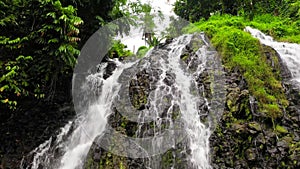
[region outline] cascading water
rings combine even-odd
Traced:
[[[281,42],[274,41],[273,38],[264,34],[260,31],[256,29],[254,29],[250,27],[246,27],[245,30],[252,34],[252,36],[253,36],[259,39],[262,44],[269,46],[276,50],[279,54],[281,58],[286,64],[288,68],[292,74],[292,80],[298,83],[299,87],[300,85],[300,45],[298,44],[289,43]]]
[[[200,116],[198,106],[203,100],[197,91],[196,86],[196,77],[203,72],[206,62],[205,57],[200,57],[200,52],[203,48],[199,49],[197,58],[198,64],[194,69],[194,71],[190,70],[188,65],[184,66],[183,62],[180,57],[185,47],[191,41],[192,35],[187,35],[179,38],[173,43],[170,46],[170,50],[165,57],[163,56],[159,56],[156,61],[147,62],[141,67],[148,69],[155,67],[155,65],[159,66],[161,71],[159,79],[156,83],[156,90],[150,94],[150,111],[155,120],[154,136],[160,134],[164,129],[163,124],[168,123],[170,127],[174,126],[173,118],[174,109],[178,108],[181,113],[181,117],[185,125],[183,130],[189,139],[189,147],[191,151],[190,160],[194,167],[203,169],[210,168],[209,161],[209,150],[208,139],[210,135],[209,127],[200,122]],[[172,147],[176,147],[176,140],[172,140],[179,138],[175,136],[170,140],[166,140],[167,143],[160,142],[160,144],[166,145],[171,142],[173,143]],[[148,168],[161,168],[158,163],[152,163]],[[148,133],[144,131],[141,131],[143,124],[141,124],[137,133]],[[167,107],[166,118],[162,118],[162,114]],[[156,149],[164,150],[161,145],[156,145]],[[141,117],[143,122],[145,117]]]
[[[178,102],[183,119],[186,125],[185,131],[186,131],[190,141],[191,157],[191,162],[198,168],[205,169],[210,168],[209,161],[209,141],[208,141],[210,134],[209,128],[200,122],[200,116],[198,112],[198,107],[200,99],[201,101],[199,94],[193,93],[192,94],[192,90],[196,90],[194,85],[196,84],[195,77],[202,73],[206,64],[205,58],[200,57],[201,55],[199,53],[199,61],[200,61],[196,67],[196,71],[191,75],[186,72],[182,67],[180,63],[181,48],[175,47],[181,44],[185,44],[189,42],[190,38],[187,42],[182,42],[180,38],[174,45],[172,50],[170,51],[168,61],[169,62],[168,69],[176,75],[175,83],[180,93],[180,97]],[[185,48],[185,45],[181,46]],[[198,52],[201,51],[201,47]]]
[[[211,83],[213,97],[206,97],[205,91],[203,85],[198,82],[200,77],[205,71],[215,82],[222,75],[220,63],[216,61],[216,52],[211,49],[203,34],[199,35],[184,35],[175,39],[163,49],[153,49],[142,59],[135,61],[129,61],[122,63],[116,60],[112,61],[117,65],[112,74],[106,79],[102,77],[108,64],[102,64],[98,67],[99,73],[92,74],[88,75],[81,89],[85,92],[85,97],[94,96],[87,104],[87,109],[80,112],[73,125],[73,130],[66,140],[60,136],[55,142],[57,144],[51,144],[52,140],[48,140],[42,147],[32,152],[35,155],[31,165],[26,168],[36,169],[40,167],[50,169],[70,169],[83,168],[84,162],[92,144],[96,142],[97,138],[103,139],[118,138],[120,146],[125,153],[123,155],[120,149],[110,149],[110,147],[100,143],[105,150],[109,150],[114,154],[125,156],[132,158],[144,158],[149,160],[146,168],[158,169],[162,167],[157,160],[150,159],[154,156],[165,153],[168,149],[175,148],[177,143],[187,138],[186,145],[187,149],[188,168],[207,169],[211,168],[209,161],[209,140],[210,134],[217,119],[221,112],[222,98],[225,98],[225,94],[216,90],[216,88],[225,86],[217,86]],[[138,125],[135,136],[131,138],[108,132],[110,123],[109,125],[108,117],[115,113],[115,109],[124,116],[128,115],[128,119],[136,121]],[[130,83],[138,83],[139,80],[131,81],[136,78],[137,72],[148,71],[148,78],[153,80],[149,85],[149,91],[145,94],[147,102],[143,101],[143,106],[139,105],[134,111],[134,107],[131,96],[137,93],[129,94]],[[194,50],[185,62],[183,56],[191,42],[197,36],[199,43],[196,49],[188,49],[189,51]],[[133,143],[140,152],[132,151],[127,142]],[[145,127],[151,120],[153,123],[152,127]],[[208,117],[205,122],[201,122],[202,116]],[[67,132],[62,132],[61,136]]]
[[[38,148],[31,153],[35,155],[31,165],[25,168],[37,169],[41,167],[47,169],[54,169],[58,168],[63,169],[72,169],[77,168],[82,166],[84,159],[95,137],[102,132],[105,128],[106,123],[106,119],[110,112],[111,101],[115,95],[118,85],[117,80],[118,76],[122,73],[122,70],[134,64],[133,63],[123,64],[117,61],[118,67],[115,71],[113,75],[105,80],[103,78],[103,70],[99,73],[88,76],[86,80],[85,86],[82,86],[87,93],[96,92],[97,88],[101,84],[101,94],[96,102],[91,102],[86,112],[81,112],[75,120],[73,125],[75,128],[70,136],[67,140],[63,140],[62,136],[67,134],[66,130],[69,130],[71,123],[67,124],[59,135],[56,140],[53,148],[50,148],[52,138],[44,143]],[[57,149],[63,152],[63,155],[60,157],[59,153],[55,158],[54,154]],[[102,67],[106,67],[105,63]],[[54,160],[58,158],[61,160]]]

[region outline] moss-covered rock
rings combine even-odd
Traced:
[[[224,112],[210,138],[211,154],[211,161],[213,168],[300,168],[300,136],[299,101],[300,97],[299,90],[290,83],[284,83],[285,79],[290,77],[289,73],[274,50],[265,46],[258,46],[256,52],[262,57],[261,62],[264,62],[263,66],[269,66],[267,74],[271,73],[272,77],[268,79],[261,84],[259,78],[255,83],[248,81],[254,78],[249,78],[247,72],[245,65],[233,66],[227,66],[226,73],[226,86],[227,92]],[[187,145],[189,141],[187,138],[182,141],[171,149],[164,153],[143,159],[136,159],[115,155],[99,147],[94,143],[85,162],[85,169],[112,168],[135,168],[140,169],[150,167],[167,169],[170,168],[195,168],[189,160],[190,150]],[[153,84],[161,72],[156,67],[151,70],[142,70],[135,75],[129,82],[130,101],[134,108],[140,110],[147,109],[150,91],[156,89]],[[109,124],[117,131],[131,137],[145,137],[155,134],[154,126],[156,126],[155,122],[146,123],[141,125],[130,121],[115,109],[115,113],[109,117]],[[212,91],[211,85],[212,85],[211,77],[205,70],[197,79],[198,87],[206,98],[210,99]],[[190,66],[190,71],[193,71],[192,57],[195,55],[194,44],[201,44],[201,42],[193,42],[186,48],[184,53],[181,57],[184,63]],[[164,108],[159,117],[167,117],[166,111],[169,107],[172,99],[172,95],[166,95],[161,102]],[[163,81],[166,85],[171,86],[174,82],[174,74],[168,73]],[[180,110],[174,108],[171,114],[171,119],[175,120],[180,117]],[[160,124],[161,130],[167,129],[170,124],[166,121],[162,120]],[[199,110],[205,112],[210,108],[204,104],[199,106]],[[200,120],[207,124],[207,116],[200,116]],[[114,138],[114,142],[122,141],[121,138]],[[266,85],[266,88],[254,87],[255,85],[262,86]],[[223,58],[225,66],[228,58]],[[150,76],[149,72],[153,72]]]
[[[273,112],[281,112],[281,115],[274,118],[273,114],[265,115],[271,112],[271,108],[266,110],[266,112],[260,112],[257,104],[258,100],[253,99],[250,92],[240,92],[248,89],[247,80],[246,84],[242,75],[237,68],[236,70],[227,71],[228,93],[226,99],[226,109],[217,128],[212,135],[210,139],[210,143],[212,148],[212,163],[214,168],[299,168],[300,157],[295,153],[299,153],[299,113],[299,103],[296,103],[296,97],[290,92],[296,90],[291,84],[287,84],[282,81],[281,87],[274,89],[279,91],[286,89],[286,97],[289,101],[289,104],[284,103]],[[266,56],[268,65],[272,68],[275,76],[279,79],[287,80],[290,76],[288,71],[281,61],[277,53],[269,47],[263,46],[264,54]]]
[[[148,96],[150,89],[150,83],[149,74],[144,70],[140,72],[139,71],[136,75],[136,78],[130,80],[129,93],[132,104],[135,108],[139,110],[144,109],[146,104],[147,104]]]

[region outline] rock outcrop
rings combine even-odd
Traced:
[[[141,111],[149,108],[149,93],[157,88],[157,82],[159,81],[163,71],[161,69],[162,65],[156,61],[158,57],[167,58],[166,56],[171,49],[167,44],[158,46],[153,50],[150,57],[144,59],[141,63],[148,62],[152,65],[148,69],[140,68],[142,69],[130,68],[123,74],[132,74],[129,72],[135,72],[133,77],[128,77],[130,76],[120,78],[126,80],[130,78],[128,87],[125,84],[125,88],[120,90],[122,92],[129,92],[129,100],[122,100],[118,101],[114,108],[114,113],[109,116],[108,125],[114,130],[129,137],[138,137],[146,138],[163,132],[169,128],[171,124],[168,120],[163,120],[168,117],[172,119],[174,123],[181,115],[179,106],[173,105],[170,113],[171,102],[174,96],[170,95],[165,95],[160,103],[158,118],[163,119],[160,121],[153,121],[140,124],[133,122],[122,114],[123,110],[121,106],[129,101],[137,111]],[[129,158],[122,152],[115,154],[104,148],[103,144],[108,140],[114,140],[115,145],[122,145],[125,141],[120,137],[111,138],[111,135],[105,133],[97,137],[91,147],[85,162],[84,168],[87,169],[110,168],[124,168],[144,169],[148,167],[155,168],[171,168],[178,169],[187,168],[192,169],[197,167],[192,164],[190,159],[191,151],[189,147],[189,141],[187,137],[180,138],[182,140],[161,154],[152,155],[146,158],[133,158],[128,154]],[[197,57],[196,52],[205,42],[195,35],[190,42],[184,49],[181,57],[182,63],[186,65],[191,72],[195,72],[199,63],[197,61],[194,57]],[[212,99],[211,87],[213,86],[211,83],[212,70],[206,69],[196,77],[197,85],[195,88],[200,93],[207,99]],[[200,120],[208,125],[208,118],[215,118],[218,116],[209,117],[209,107],[205,103],[204,98],[199,106],[202,114]],[[176,75],[166,71],[166,74],[162,82],[173,90],[176,91],[174,84]],[[216,52],[212,47],[208,52]],[[115,148],[110,146],[111,150]],[[121,96],[126,94],[120,93]],[[138,65],[135,67],[143,67]],[[117,150],[123,150],[121,148]]]
[[[283,116],[281,118],[273,119],[258,111],[258,104],[256,100],[249,92],[247,82],[238,68],[232,71],[226,70],[226,86],[227,92],[224,113],[219,117],[214,119],[218,121],[210,138],[211,154],[211,165],[215,168],[300,168],[300,131],[299,127],[300,121],[300,96],[299,89],[293,84],[288,81],[291,77],[291,74],[276,52],[271,48],[266,46],[262,46],[263,51],[269,65],[273,68],[273,72],[280,72],[278,78],[282,80],[282,86],[286,91],[286,95],[289,101],[289,106],[285,108],[281,107]],[[101,140],[100,135],[95,141],[89,152],[84,168],[88,169],[93,168],[121,168],[146,168],[152,160],[156,163],[149,165],[160,168],[194,168],[187,158],[189,155],[190,151],[186,146],[186,140],[177,145],[163,154],[146,159],[142,159],[128,158],[112,154],[100,147],[97,141]],[[147,108],[147,99],[149,91],[153,90],[155,80],[159,74],[159,69],[149,71],[143,70],[137,73],[135,79],[131,80],[129,92],[130,90],[131,101],[135,107],[140,110]],[[123,117],[117,110],[109,119],[110,123],[116,130],[129,136],[135,136],[138,125]],[[198,76],[198,89],[209,99],[211,95],[211,83],[209,74],[205,71]],[[202,41],[196,41],[187,46],[181,57],[181,59],[193,69],[193,65],[191,57],[195,51],[195,47],[201,46]],[[152,134],[151,124],[143,126],[143,135]],[[174,82],[172,74],[169,74],[164,81],[171,86]],[[202,111],[208,111],[207,105],[203,104],[198,109]],[[200,117],[203,122],[207,122],[208,114],[208,113]],[[161,45],[164,49],[167,45]]]
[[[276,71],[280,71],[282,81],[282,85],[286,91],[286,95],[289,101],[289,105],[286,109],[282,107],[283,116],[278,119],[273,119],[263,116],[263,113],[258,112],[256,100],[252,97],[247,88],[247,83],[239,71],[227,71],[227,87],[228,93],[226,99],[226,108],[217,128],[210,138],[212,164],[214,168],[274,168],[300,168],[300,143],[299,137],[300,133],[299,126],[300,122],[299,101],[299,90],[287,81],[291,78],[291,74],[278,55],[271,47],[263,46],[264,52],[270,66]]]

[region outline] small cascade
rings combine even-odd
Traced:
[[[276,41],[271,37],[262,33],[262,32],[256,29],[254,29],[250,27],[246,27],[245,30],[252,34],[252,36],[253,36],[260,40],[261,43],[265,45],[269,46],[276,50],[285,64],[286,64],[292,75],[292,79],[291,80],[297,83],[299,87],[300,85],[300,45],[298,44],[282,42],[278,42]]]
[[[209,146],[209,137],[222,112],[225,96],[224,82],[221,64],[216,53],[210,46],[202,33],[194,35],[182,35],[163,47],[150,50],[143,59],[120,62],[116,60],[110,60],[116,67],[109,76],[104,78],[108,63],[102,63],[97,68],[98,72],[87,75],[81,87],[83,107],[74,121],[68,124],[55,140],[50,139],[31,153],[35,155],[30,165],[20,168],[36,169],[40,168],[51,169],[79,169],[85,166],[86,159],[91,150],[91,146],[95,145],[115,155],[134,159],[143,158],[146,168],[159,169],[163,165],[160,157],[171,149],[175,150],[180,145],[181,151],[185,154],[180,161],[185,161],[182,167],[198,169],[210,169]],[[114,124],[110,124],[111,118],[117,113],[136,124],[136,129],[130,137],[121,132],[115,132]],[[178,159],[175,151],[171,158]],[[167,167],[176,168],[175,162]],[[72,124],[71,134],[68,132]]]
[[[208,139],[210,135],[210,128],[200,121],[200,114],[198,106],[203,102],[208,104],[206,99],[199,93],[196,87],[196,79],[204,70],[206,63],[206,59],[201,57],[199,53],[197,66],[193,67],[194,70],[190,70],[191,65],[185,65],[180,56],[188,43],[189,44],[193,36],[191,35],[187,35],[179,38],[170,45],[170,50],[164,54],[168,56],[160,56],[153,62],[155,55],[150,57],[151,61],[145,62],[140,66],[147,70],[160,68],[158,72],[159,76],[155,84],[156,88],[149,96],[149,105],[152,118],[156,119],[153,131],[154,137],[159,136],[163,133],[167,126],[173,129],[180,124],[176,116],[176,111],[180,111],[180,119],[182,122],[184,127],[182,133],[176,134],[163,142],[156,143],[153,148],[156,150],[149,155],[155,155],[159,153],[163,153],[169,149],[175,147],[177,143],[183,140],[183,137],[187,137],[189,141],[188,145],[191,152],[189,158],[191,165],[190,167],[202,169],[210,168],[209,161],[209,150]],[[148,137],[151,129],[145,130],[145,124],[139,123],[138,131],[137,132],[138,136]],[[161,168],[160,164],[156,162],[153,163],[154,159],[153,158],[151,163],[151,159],[148,168]],[[147,113],[139,117],[140,122],[145,122],[145,120],[149,115]],[[148,148],[146,152],[150,152]],[[162,54],[165,51],[161,51]]]
[[[70,133],[72,126],[72,121],[69,121],[64,127],[60,129],[59,133],[54,140],[54,138],[50,137],[51,138],[40,145],[40,146],[35,149],[27,156],[32,157],[34,158],[32,159],[31,160],[31,164],[25,164],[24,157],[21,163],[20,168],[25,169],[37,169],[41,166],[46,166],[50,164],[51,163],[55,163],[55,158],[53,158],[58,152],[58,150],[64,146],[63,142],[65,141],[66,136]],[[49,151],[53,153],[50,155]]]
[[[179,99],[180,99],[178,103],[181,111],[182,117],[185,123],[185,131],[190,141],[191,161],[197,168],[206,169],[210,168],[209,161],[209,146],[208,141],[210,134],[209,127],[204,124],[200,121],[200,113],[198,109],[198,104],[199,106],[201,100],[207,103],[205,99],[201,99],[201,94],[196,92],[192,93],[192,91],[197,91],[196,86],[197,83],[195,77],[196,77],[203,72],[206,64],[206,57],[204,58],[200,57],[201,55],[197,58],[197,66],[193,67],[194,71],[189,73],[186,72],[190,71],[187,69],[192,66],[190,65],[184,69],[180,63],[180,57],[182,49],[178,48],[178,44],[184,44],[180,39],[173,45],[174,49],[169,52],[170,56],[168,60],[169,64],[169,68],[176,76],[175,83],[180,93]],[[201,48],[196,52],[200,52]],[[188,42],[191,40],[189,38]],[[193,62],[188,63],[192,64]]]

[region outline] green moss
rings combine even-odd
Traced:
[[[275,118],[279,118],[283,116],[283,114],[281,110],[278,106],[278,104],[263,104],[263,108],[262,112],[266,114],[267,116]]]
[[[276,124],[276,128],[275,128],[277,132],[285,134],[286,133],[288,133],[287,128],[286,130],[283,126],[277,125]]]
[[[127,158],[118,156],[112,154],[108,152],[105,152],[102,156],[98,166],[99,169],[115,169],[116,167],[120,169],[125,169],[130,168],[126,165],[126,161],[125,159]],[[95,168],[94,166],[93,168]]]
[[[165,168],[171,168],[173,163],[174,163],[174,161],[173,154],[171,150],[167,151],[162,157],[162,166]]]
[[[93,167],[93,160],[91,156],[89,159],[88,157],[87,163],[87,167],[85,168],[90,169]]]
[[[281,164],[282,167],[286,167],[286,165],[284,161],[282,161]]]
[[[185,61],[189,58],[189,55],[187,54],[182,56],[182,60]]]
[[[282,88],[279,70],[274,71],[274,69],[268,61],[268,57],[265,52],[267,49],[261,45],[257,39],[252,37],[251,35],[243,30],[246,25],[256,25],[253,23],[260,23],[269,18],[257,18],[253,21],[246,20],[241,17],[226,15],[221,16],[219,15],[214,15],[207,21],[202,20],[198,22],[193,26],[186,28],[187,32],[205,31],[207,35],[211,37],[212,43],[219,52],[221,54],[223,63],[228,70],[234,70],[239,69],[247,81],[250,93],[252,95],[258,100],[259,111],[264,113],[267,117],[275,119],[283,116],[280,107],[285,107],[288,105],[283,88]],[[271,56],[278,69],[279,68],[278,61],[275,57],[275,52],[270,51],[274,56]],[[231,100],[227,103],[232,111],[235,111],[235,107],[231,105],[233,100]],[[292,35],[293,32],[286,32],[286,35]]]
[[[254,129],[258,131],[261,131],[262,129],[259,123],[255,122],[251,122],[247,125],[249,125],[249,127]]]
[[[247,25],[254,27],[270,35],[276,39],[282,41],[292,42],[296,43],[300,43],[300,38],[299,21],[292,21],[288,18],[284,18],[276,16],[274,16],[270,14],[265,14],[267,15],[258,15],[254,17],[253,21],[247,23]]]
[[[138,109],[143,105],[144,105],[146,104],[148,99],[147,99],[148,97],[145,93],[145,91],[141,89],[140,90],[139,92],[134,94],[133,96],[132,103],[133,101],[133,106]]]
[[[119,168],[122,169],[126,169],[126,167],[123,163],[122,160],[119,165]]]
[[[191,42],[191,47],[193,51],[194,52],[198,51],[199,47],[200,46],[201,46],[205,43],[201,40],[199,39],[193,39]]]

